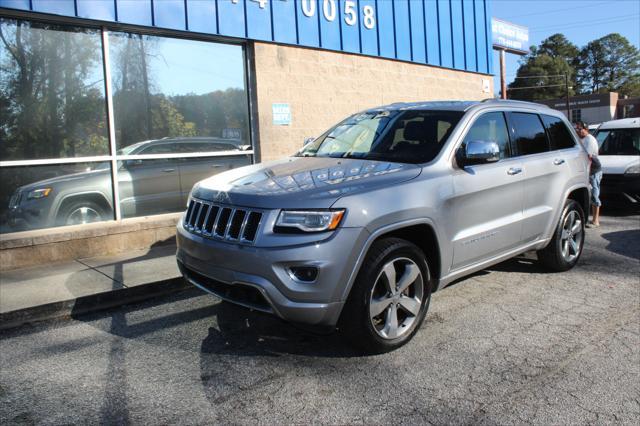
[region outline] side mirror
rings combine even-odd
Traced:
[[[463,161],[464,165],[490,163],[500,161],[500,149],[497,143],[485,141],[469,141],[464,148],[464,152]]]
[[[316,139],[312,137],[309,138],[305,138],[303,144],[303,146],[305,146],[311,143]]]

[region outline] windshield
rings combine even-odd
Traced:
[[[337,125],[299,151],[296,156],[354,158],[418,164],[430,161],[436,157],[464,113],[457,111],[395,111],[384,110],[355,114]]]
[[[615,129],[599,130],[596,136],[598,142],[600,155],[640,155],[640,128],[630,128],[626,129]]]

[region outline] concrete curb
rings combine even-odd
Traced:
[[[129,287],[89,295],[63,301],[34,306],[7,312],[0,314],[0,330],[6,330],[28,324],[59,318],[72,318],[78,315],[99,311],[145,300],[192,288],[181,276],[175,278]]]

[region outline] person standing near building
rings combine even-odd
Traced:
[[[586,227],[598,227],[600,224],[599,219],[601,203],[600,198],[600,186],[602,175],[601,165],[598,156],[599,147],[596,138],[589,133],[588,125],[581,121],[576,122],[576,130],[588,154],[591,161],[591,166],[589,179],[591,187],[591,210],[592,218],[591,222],[587,223]]]

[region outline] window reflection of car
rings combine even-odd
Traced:
[[[599,146],[599,158],[602,164],[603,175],[602,184],[602,195],[620,195],[632,202],[640,202],[640,118],[627,118],[603,123],[598,129],[596,136]]]
[[[134,158],[118,161],[118,184],[122,217],[129,217],[178,211],[182,210],[194,183],[207,177],[233,168],[250,164],[250,155],[180,157],[166,158],[139,158],[138,155],[190,154],[213,152],[234,152],[250,150],[250,146],[237,139],[194,137],[168,138],[139,142],[120,149],[117,155],[128,155]],[[113,202],[110,163],[104,162],[89,170],[83,172],[63,175],[25,185],[15,191],[9,202],[9,224],[14,231],[37,228],[87,223],[113,219]]]

